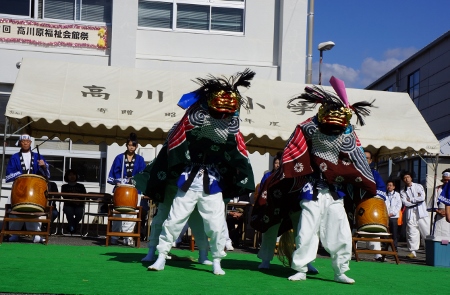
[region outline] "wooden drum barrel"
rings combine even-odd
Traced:
[[[11,194],[11,204],[12,210],[22,212],[43,212],[47,204],[47,182],[44,177],[38,175],[32,174],[23,174],[16,178],[13,184]]]
[[[389,218],[385,202],[381,199],[377,198],[369,198],[367,199],[363,199],[360,204],[356,208],[355,214],[356,222],[356,226],[358,231],[372,232],[388,232],[388,222]]]
[[[124,184],[120,184],[115,188],[114,193],[113,202],[115,210],[123,213],[132,212],[136,210],[138,199],[138,192],[136,188],[132,185]]]

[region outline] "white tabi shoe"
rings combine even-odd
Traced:
[[[149,266],[148,269],[148,270],[153,271],[160,271],[164,270],[166,259],[166,255],[162,254],[159,254],[158,258],[153,265]]]
[[[297,272],[297,273],[289,277],[288,280],[293,281],[301,281],[306,280],[306,273],[301,272]]]
[[[226,242],[225,246],[225,250],[228,251],[234,251],[234,246],[233,248],[232,244],[231,240],[230,240]]]
[[[221,267],[221,259],[219,258],[217,258],[213,260],[213,273],[216,275],[225,275],[225,273],[223,269]]]
[[[342,275],[336,275],[334,276],[334,280],[337,282],[348,284],[354,284],[355,282],[356,281],[348,277],[344,274],[340,274]]]

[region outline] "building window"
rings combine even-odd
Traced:
[[[425,188],[427,186],[426,185],[427,165],[428,164],[421,159],[419,158],[411,161],[410,165],[411,169],[410,170],[413,174],[412,181],[416,183],[422,184]]]
[[[245,0],[219,0],[212,2],[208,0],[171,0],[173,1],[163,0],[158,1],[150,0],[139,0],[139,8],[138,25],[142,27],[166,29],[179,30],[189,30],[213,32],[227,32],[244,33],[244,16]]]
[[[411,98],[416,104],[417,106],[417,101],[419,96],[420,80],[420,71],[418,70],[408,76],[408,92]]]
[[[66,166],[65,164],[66,169],[74,169],[78,174],[80,182],[90,182],[103,184],[105,183],[106,167],[106,159],[99,159],[77,158],[70,158],[66,157]]]
[[[64,20],[70,20],[88,22],[98,22],[111,23],[111,8],[112,0],[44,0],[43,18],[46,18]]]
[[[173,21],[173,4],[166,2],[157,2],[139,1],[139,6],[138,25],[144,27],[162,28],[167,29],[171,29]]]
[[[66,20],[80,22],[90,22],[111,23],[112,5],[112,0],[0,0],[0,14],[5,14],[39,19],[46,18],[44,19]]]
[[[383,90],[389,92],[393,92],[394,90],[394,85],[392,85]]]
[[[30,4],[31,0],[1,0],[0,3],[0,14],[15,15],[22,16],[31,17],[31,9]]]

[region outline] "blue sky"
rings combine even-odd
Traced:
[[[313,55],[313,66],[312,83],[318,83],[319,53],[317,47],[320,42],[333,41],[336,45],[332,50],[323,52],[322,77],[322,85],[328,85],[329,78],[333,75],[344,81],[347,87],[356,88],[364,88],[410,56],[450,30],[450,0],[315,0],[314,20]]]

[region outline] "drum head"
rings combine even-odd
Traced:
[[[33,174],[21,174],[23,175],[19,175],[16,179],[23,178],[35,178],[46,182],[46,179],[43,177],[39,175]]]
[[[129,184],[118,184],[117,187],[130,188],[135,188],[133,185]]]

